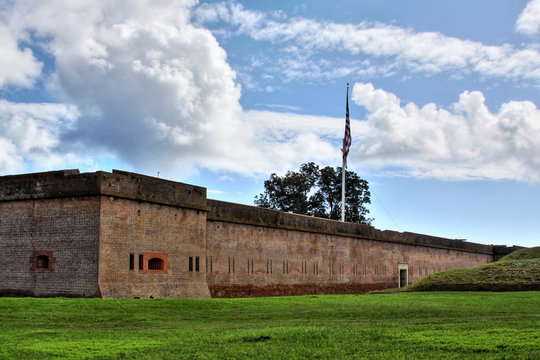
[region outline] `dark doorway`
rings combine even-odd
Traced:
[[[408,285],[408,270],[406,269],[400,269],[399,272],[399,288],[404,287]]]

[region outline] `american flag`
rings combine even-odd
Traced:
[[[347,158],[351,144],[351,139],[350,122],[349,115],[348,94],[348,86],[347,89],[346,111],[346,113],[345,134],[344,135],[342,151],[343,155],[343,167],[347,169]]]

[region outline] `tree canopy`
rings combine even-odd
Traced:
[[[284,176],[279,176],[274,173],[264,183],[265,191],[257,196],[254,202],[257,206],[295,213],[331,219],[340,220],[341,214],[342,167],[335,168],[328,166],[321,168],[311,162],[301,165],[299,171],[288,171]],[[352,222],[370,224],[373,219],[367,217],[370,211],[365,206],[371,202],[368,182],[360,177],[354,172],[346,170],[346,206],[345,221]]]

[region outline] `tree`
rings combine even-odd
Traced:
[[[319,169],[314,163],[302,164],[299,172],[289,171],[282,177],[278,176],[274,173],[270,175],[270,179],[265,181],[264,185],[266,189],[264,193],[255,197],[255,204],[262,207],[300,214],[308,214],[310,211],[310,202],[308,196],[309,192],[316,183],[319,176]]]
[[[264,183],[265,191],[254,198],[254,203],[259,206],[288,212],[338,220],[341,218],[342,167],[333,168],[329,166],[320,168],[312,162],[301,165],[299,172],[289,171],[283,176],[279,176],[274,173]],[[369,213],[366,205],[371,203],[368,181],[360,178],[355,172],[346,171],[346,213],[345,220],[351,222],[370,224],[373,219],[367,217]]]

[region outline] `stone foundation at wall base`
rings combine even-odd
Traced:
[[[42,293],[29,290],[13,289],[0,289],[0,297],[30,297],[49,298],[54,297],[77,298],[102,298],[101,293],[97,292],[93,294],[88,294],[82,295],[78,293],[64,292],[51,293],[47,292],[48,293]]]
[[[228,298],[251,297],[287,296],[326,294],[362,294],[370,291],[391,288],[397,286],[394,284],[389,284],[385,282],[375,283],[364,284],[360,283],[344,284],[331,284],[327,285],[313,284],[289,285],[268,285],[264,286],[246,285],[209,285],[210,293],[212,298]]]
[[[210,293],[205,283],[187,285],[183,284],[159,284],[139,286],[133,285],[119,284],[108,284],[100,286],[103,299],[104,298],[186,298],[210,298]]]
[[[37,296],[34,292],[29,290],[13,289],[0,289],[0,297],[35,297]]]

